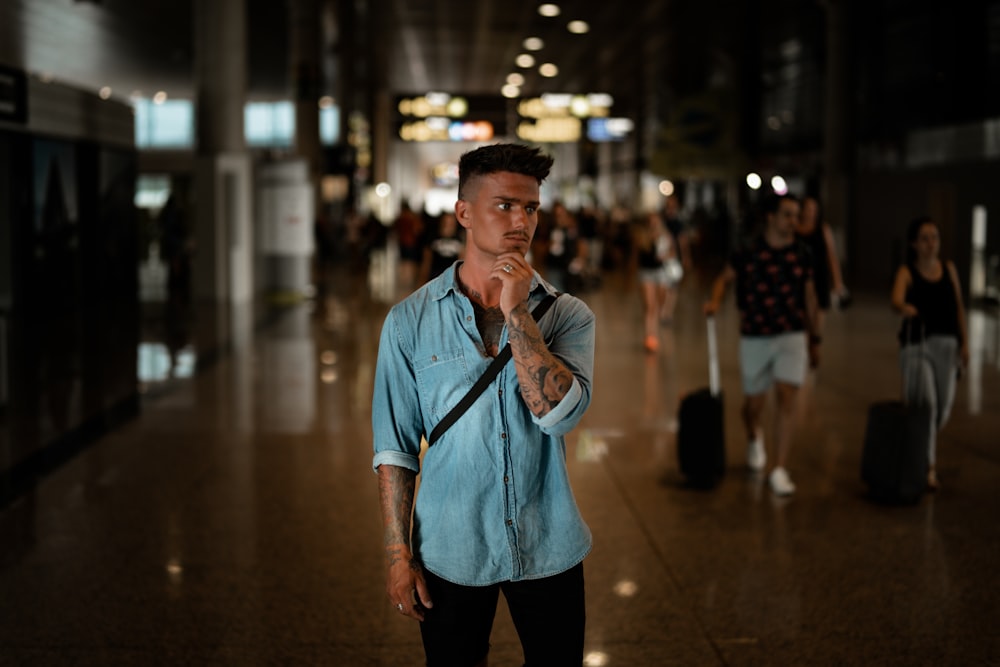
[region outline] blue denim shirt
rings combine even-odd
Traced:
[[[564,437],[578,422],[590,403],[595,339],[595,317],[587,305],[571,295],[561,295],[538,324],[550,350],[574,375],[572,386],[561,402],[541,419],[535,417],[523,402],[513,361],[509,362],[467,412],[425,452],[421,468],[421,441],[462,397],[493,360],[485,353],[470,300],[456,286],[457,263],[391,309],[383,325],[375,374],[372,412],[374,452],[373,469],[385,463],[421,473],[413,518],[412,550],[430,572],[455,583],[476,586],[556,575],[578,564],[591,549],[592,537],[577,508],[568,477]],[[529,298],[529,310],[554,289],[535,275]],[[500,344],[508,342],[505,327]]]

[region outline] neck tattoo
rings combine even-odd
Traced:
[[[499,343],[502,331],[505,324],[505,318],[499,306],[487,307],[482,304],[483,298],[481,294],[470,288],[459,278],[459,285],[462,290],[469,298],[473,306],[477,328],[482,340],[487,354],[492,357],[496,356],[499,351]]]

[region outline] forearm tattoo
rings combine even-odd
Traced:
[[[508,320],[508,336],[523,397],[529,409],[537,417],[542,417],[553,409],[567,393],[572,384],[573,377],[569,370],[550,352],[535,321],[525,304],[520,304],[510,312]]]
[[[389,465],[381,465],[378,469],[379,491],[384,533],[384,543],[388,564],[392,565],[407,557],[410,550],[410,535],[411,517],[415,488],[416,472],[400,467]]]

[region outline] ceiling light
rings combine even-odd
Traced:
[[[534,66],[535,62],[535,58],[530,54],[526,53],[521,53],[523,54],[518,55],[515,61],[518,66],[524,68],[529,68]]]
[[[523,85],[524,81],[524,76],[519,73],[512,73],[508,75],[506,80],[508,84],[515,86],[519,86]]]
[[[523,43],[524,48],[530,51],[536,51],[540,50],[544,47],[544,43],[542,39],[537,37],[530,37],[525,39]]]
[[[569,106],[573,115],[580,117],[587,117],[590,113],[590,103],[586,96],[581,95],[577,95],[572,98]]]
[[[456,96],[451,98],[448,102],[446,106],[449,116],[456,118],[465,116],[468,112],[468,101],[463,97]]]
[[[586,96],[591,107],[604,107],[610,109],[613,103],[613,98],[610,94],[604,93],[591,93]]]
[[[588,32],[590,28],[588,22],[581,20],[573,20],[568,23],[567,28],[569,32],[576,34],[584,34]]]
[[[558,68],[555,64],[549,63],[543,63],[539,68],[539,73],[543,76],[551,78],[558,75]]]
[[[99,94],[100,98],[106,100],[110,98],[112,93],[112,89],[108,86],[104,86],[99,90]]]
[[[541,97],[542,102],[546,107],[551,108],[568,109],[572,100],[572,95],[565,93],[544,93]]]
[[[515,98],[520,96],[520,87],[510,84],[506,84],[508,85],[503,86],[501,90],[502,95],[507,98]]]
[[[554,17],[559,15],[560,9],[558,5],[551,3],[546,3],[538,6],[538,13],[543,16],[548,17]]]
[[[437,107],[446,105],[451,98],[450,94],[442,92],[436,92],[432,91],[426,93],[425,97],[430,105]]]

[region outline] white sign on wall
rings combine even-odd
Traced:
[[[262,225],[262,250],[264,254],[301,256],[311,254],[313,249],[314,204],[312,186],[306,184],[282,184],[266,185],[261,188],[260,199],[260,210]]]

